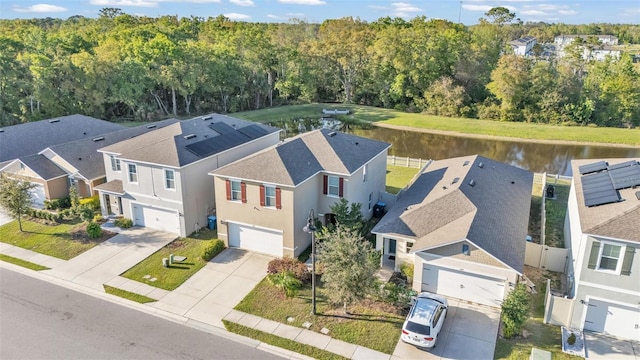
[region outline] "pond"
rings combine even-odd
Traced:
[[[354,134],[386,142],[392,144],[389,154],[398,156],[436,160],[455,157],[478,154],[493,159],[535,172],[546,172],[551,174],[572,175],[570,164],[571,159],[587,159],[640,157],[640,148],[587,145],[576,145],[537,143],[461,137],[376,127],[368,130],[351,130]]]

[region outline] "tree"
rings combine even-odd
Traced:
[[[22,217],[31,206],[31,194],[30,192],[36,185],[29,182],[23,179],[17,179],[11,178],[4,174],[0,174],[0,207],[4,208],[14,218],[18,220],[20,233],[23,231],[21,220]]]
[[[501,26],[511,22],[515,17],[515,13],[512,13],[508,8],[502,7],[494,7],[486,12],[485,15],[492,23]]]
[[[318,249],[318,260],[324,267],[322,279],[330,301],[336,304],[342,303],[345,314],[348,313],[347,306],[373,292],[376,287],[376,278],[375,274],[379,266],[370,243],[362,239],[357,232],[338,224],[334,232],[323,234]]]
[[[360,203],[350,203],[344,198],[339,198],[341,199],[330,207],[331,211],[335,215],[336,223],[343,226],[345,228],[353,231],[359,235],[364,235],[362,233],[364,222],[362,215]]]
[[[529,316],[529,296],[525,284],[519,283],[513,291],[511,291],[505,300],[502,305],[502,320],[504,324],[504,329],[503,333],[505,338],[510,338],[520,333],[522,326]]]
[[[464,87],[454,84],[453,79],[449,77],[442,77],[434,82],[424,93],[426,106],[425,112],[429,114],[452,117],[465,117],[469,115],[469,107],[465,105],[467,98]]]

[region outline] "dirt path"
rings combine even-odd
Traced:
[[[572,145],[582,145],[607,147],[626,148],[638,148],[638,146],[625,144],[605,143],[585,142],[579,141],[557,140],[531,139],[512,137],[491,135],[462,133],[453,131],[440,130],[390,124],[377,122],[373,122],[372,125],[380,127],[401,130],[436,134],[460,137],[507,141],[518,142],[543,143],[549,144]]]

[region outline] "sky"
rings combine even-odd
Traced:
[[[253,22],[286,22],[293,18],[304,20],[311,23],[320,23],[327,19],[335,19],[349,16],[370,22],[386,16],[403,18],[408,20],[417,16],[424,16],[430,19],[444,19],[469,25],[476,24],[486,11],[493,7],[502,6],[512,10],[522,21],[575,24],[598,23],[602,22],[613,23],[640,24],[640,0],[441,0],[258,0],[0,0],[0,18],[4,19],[49,17],[65,19],[74,15],[81,15],[87,17],[97,17],[99,10],[105,7],[121,8],[126,14],[154,17],[166,15],[176,15],[180,17],[215,17],[221,14],[233,20]]]

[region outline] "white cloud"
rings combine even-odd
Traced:
[[[325,5],[327,1],[319,0],[278,0],[278,2],[283,4],[300,5]]]
[[[69,10],[59,6],[47,4],[36,4],[30,6],[24,7],[13,5],[12,10],[17,12],[32,13],[42,13],[63,12]]]
[[[479,11],[486,12],[492,8],[494,7],[492,6],[488,5],[484,5],[464,4],[463,2],[462,8],[466,10],[475,11]]]
[[[247,7],[255,6],[255,5],[254,1],[250,0],[230,0],[230,3],[235,5]]]
[[[392,3],[392,8],[391,10],[394,16],[403,17],[408,17],[412,16],[412,13],[417,13],[423,11],[422,9],[412,5],[413,4],[402,2],[395,2],[397,3]]]
[[[142,0],[91,0],[89,4],[101,6],[118,7],[124,6],[141,7],[158,7],[158,1]]]
[[[224,16],[232,20],[247,20],[251,19],[251,16],[245,14],[235,13],[226,13],[228,14],[224,14]]]
[[[523,10],[519,12],[521,13],[519,14],[524,15],[549,15],[545,12],[540,10]]]
[[[559,10],[558,13],[562,15],[573,15],[577,13],[575,10]]]

